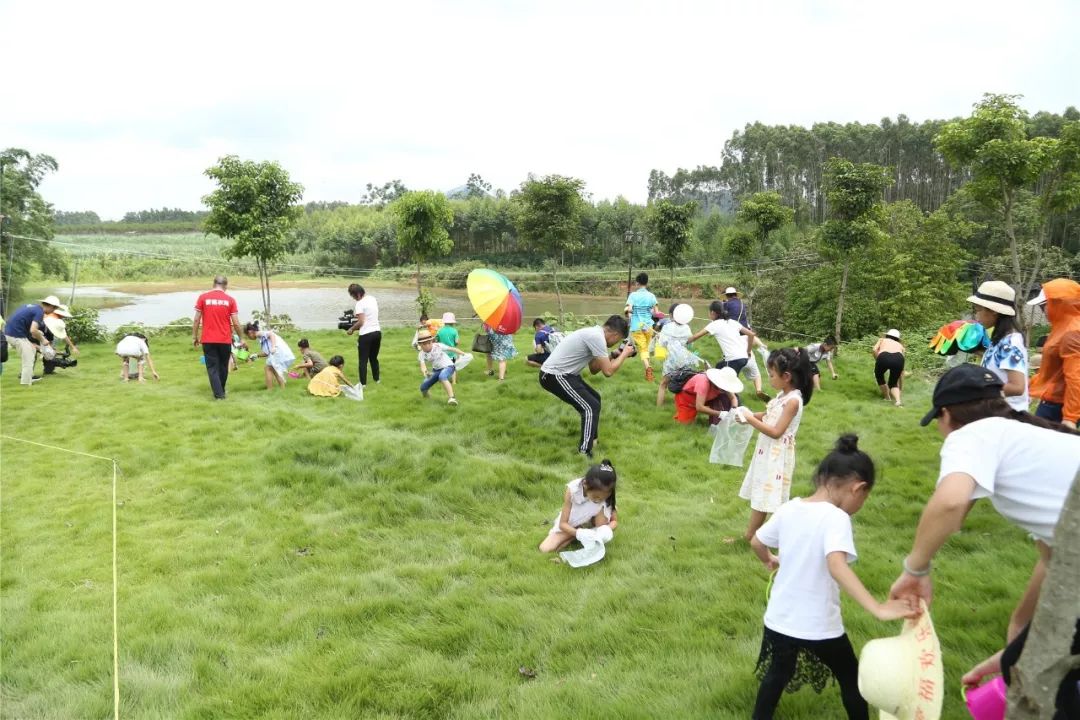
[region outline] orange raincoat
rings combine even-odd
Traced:
[[[1043,285],[1043,291],[1047,299],[1046,314],[1051,326],[1051,331],[1043,349],[1043,356],[1040,370],[1031,381],[1030,394],[1047,402],[1063,404],[1063,419],[1076,423],[1080,418],[1080,283],[1067,279],[1055,279]]]

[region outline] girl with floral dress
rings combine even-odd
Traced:
[[[492,328],[485,324],[483,328],[491,341],[492,351],[486,356],[487,372],[489,376],[494,375],[493,362],[497,361],[499,365],[498,376],[499,381],[505,381],[507,362],[517,356],[517,351],[514,344],[514,336],[495,332]]]
[[[750,501],[751,512],[745,538],[750,541],[765,521],[767,515],[774,512],[789,499],[795,463],[796,436],[800,423],[804,405],[809,404],[813,391],[813,384],[808,354],[801,348],[784,348],[770,353],[767,365],[770,385],[781,392],[767,404],[765,412],[739,415],[740,421],[752,425],[759,433],[752,460],[739,493],[740,498]]]

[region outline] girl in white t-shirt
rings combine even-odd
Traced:
[[[707,334],[712,335],[719,345],[723,356],[716,364],[715,368],[732,367],[737,374],[749,363],[749,353],[756,335],[750,330],[736,321],[729,319],[723,302],[717,300],[710,304],[709,313],[712,322],[685,342],[687,346]]]
[[[844,435],[838,439],[835,448],[819,465],[814,479],[816,490],[808,499],[797,498],[783,505],[750,541],[753,551],[769,570],[778,569],[768,600],[757,673],[761,681],[752,717],[756,720],[770,719],[785,689],[793,692],[807,683],[820,694],[832,674],[837,679],[848,718],[868,718],[868,708],[858,689],[858,662],[842,623],[839,591],[841,587],[874,617],[886,621],[919,615],[908,600],[877,602],[848,565],[856,559],[850,518],[863,506],[875,481],[874,461],[857,447],[856,435]],[[772,553],[768,548],[779,548],[781,556]]]
[[[566,485],[563,507],[547,536],[539,545],[539,550],[545,553],[556,552],[575,540],[577,528],[592,528],[608,525],[613,531],[617,526],[616,499],[615,493],[617,477],[613,467],[608,459],[603,459],[601,463],[590,467],[584,477],[573,480]]]
[[[121,365],[121,378],[122,382],[128,382],[130,375],[130,364],[137,364],[137,378],[139,382],[144,382],[144,366],[148,365],[155,381],[160,378],[154,367],[146,336],[141,333],[129,333],[118,342],[115,352],[120,359]]]

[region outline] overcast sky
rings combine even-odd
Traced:
[[[61,167],[40,189],[59,210],[94,210],[108,220],[148,207],[201,208],[200,198],[213,188],[202,172],[224,154],[279,162],[306,188],[305,200],[358,200],[366,185],[400,178],[409,189],[452,189],[477,172],[497,188],[514,189],[531,173],[579,176],[595,198],[645,199],[649,170],[719,164],[723,142],[747,123],[875,122],[902,112],[915,121],[966,115],[984,92],[1020,93],[1027,109],[1059,112],[1080,102],[1080,3],[1067,0],[993,1],[911,0],[887,3],[864,0],[637,2],[610,0],[350,2],[59,2],[0,0],[0,53],[5,67],[0,104],[0,145],[53,155]]]

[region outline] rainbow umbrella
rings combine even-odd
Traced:
[[[969,352],[980,347],[984,348],[989,347],[989,338],[984,327],[978,323],[959,319],[941,327],[930,341],[929,346],[936,353],[942,355],[953,355],[960,351]]]
[[[523,303],[520,293],[511,281],[502,275],[490,269],[476,269],[469,273],[467,280],[467,291],[470,302],[480,319],[499,334],[513,334],[520,328],[523,316]]]

